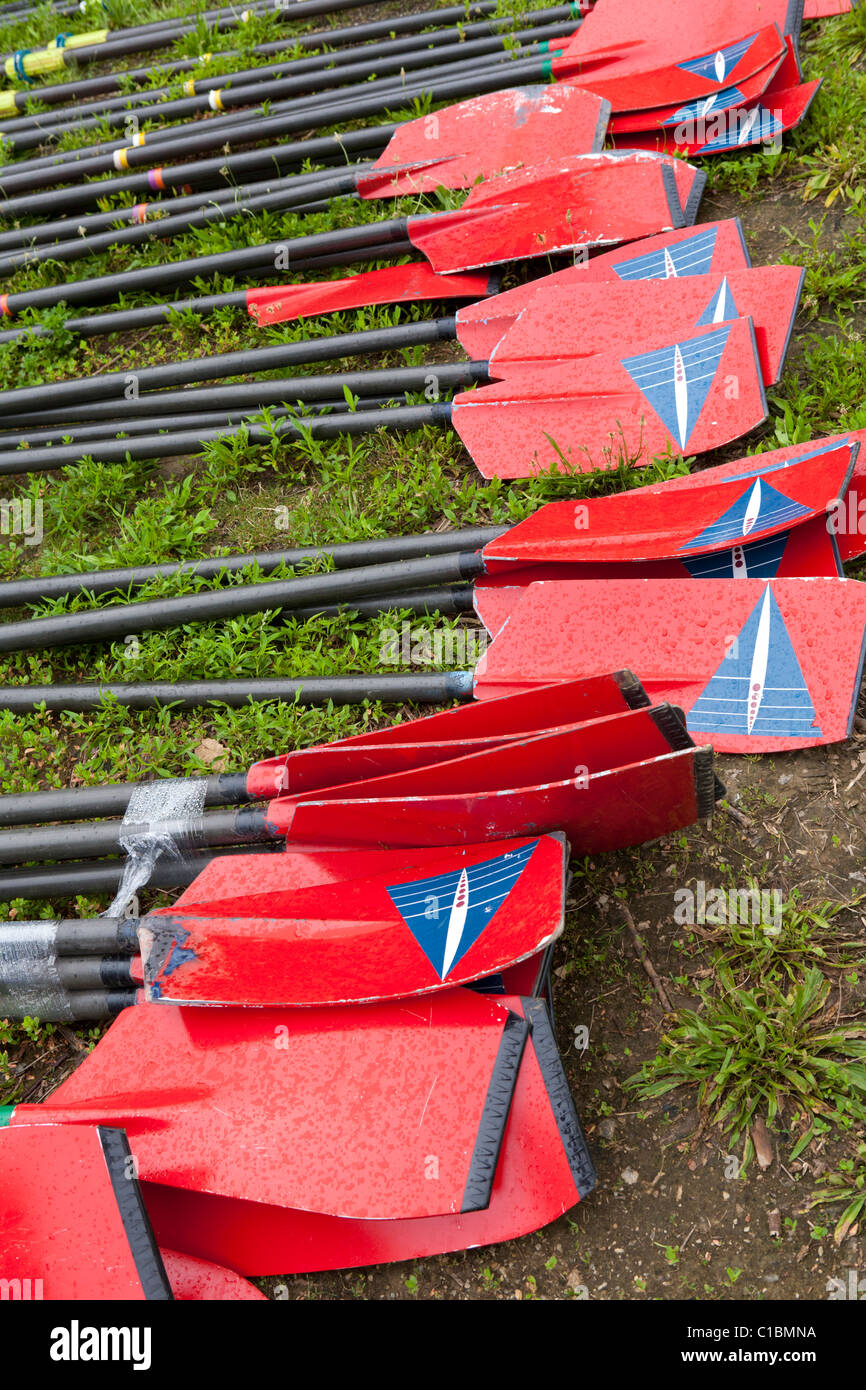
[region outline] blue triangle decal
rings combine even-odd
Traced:
[[[506,900],[540,842],[536,841],[523,848],[505,853],[468,868],[386,888],[391,900],[439,976],[443,980],[480,936],[494,915]]]
[[[725,658],[688,713],[687,725],[691,733],[724,733],[743,736],[810,738],[820,737],[820,730],[815,727],[815,709],[783,618],[771,589],[768,585],[741,631],[730,655]]]
[[[770,484],[758,478],[743,493],[738,500],[717,519],[681,548],[680,552],[705,549],[720,542],[745,540],[752,531],[761,531],[770,527],[795,522],[812,514],[809,508],[789,498]]]
[[[776,535],[718,552],[683,560],[684,566],[692,578],[759,578],[768,579],[776,576],[787,545],[790,533],[783,532]]]
[[[741,317],[728,282],[727,277],[724,277],[716,292],[712,296],[710,302],[697,321],[697,326],[709,326],[716,323],[726,322]]]
[[[635,281],[704,275],[710,271],[716,243],[717,229],[713,228],[708,231],[698,231],[669,246],[620,261],[614,268],[616,274],[622,281]]]
[[[729,87],[707,97],[699,98],[680,108],[661,123],[666,126],[672,126],[682,123],[704,120],[710,115],[738,105],[745,99],[742,92],[738,87]]]
[[[716,375],[730,332],[730,324],[707,334],[657,350],[622,360],[621,364],[637,387],[684,451],[694,429]]]
[[[724,129],[720,134],[700,145],[700,153],[745,147],[762,142],[771,142],[784,129],[783,124],[774,114],[759,104],[755,107],[739,109],[736,113],[736,119],[722,119]]]
[[[716,82],[721,84],[729,73],[734,69],[752,45],[758,35],[754,34],[729,46],[694,59],[677,64],[680,69]]]

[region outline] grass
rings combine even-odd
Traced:
[[[790,1149],[790,1159],[798,1157],[818,1134],[833,1126],[847,1131],[866,1123],[866,1021],[840,1026],[831,1026],[827,1007],[831,984],[817,965],[804,969],[797,979],[781,983],[773,975],[751,980],[747,986],[719,956],[714,963],[714,982],[699,984],[702,1008],[681,1010],[672,1028],[663,1035],[657,1056],[626,1082],[644,1100],[654,1100],[683,1085],[697,1085],[699,1104],[706,1110],[709,1121],[734,1143],[743,1142],[743,1168],[755,1157],[749,1130],[760,1117],[770,1124],[779,1118],[800,1129]]]

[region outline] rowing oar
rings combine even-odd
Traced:
[[[62,302],[82,306],[98,304],[132,292],[157,290],[214,275],[244,274],[257,269],[292,266],[296,257],[337,256],[375,247],[378,256],[389,258],[383,248],[392,243],[402,251],[408,241],[425,255],[435,270],[449,273],[591,246],[609,245],[692,224],[706,179],[682,160],[640,155],[607,157],[591,155],[566,159],[525,171],[517,171],[474,187],[460,209],[376,223],[197,257],[93,279],[74,281],[4,298],[2,310],[12,316],[27,308],[46,308]]]
[[[2,1119],[17,1131],[68,1119],[76,1132],[123,1109],[143,1193],[164,1244],[166,1231],[182,1250],[195,1249],[201,1239],[237,1247],[238,1262],[249,1271],[343,1266],[464,1248],[520,1235],[559,1216],[594,1187],[595,1176],[542,998],[503,995],[491,1000],[468,990],[453,990],[417,1005],[371,1005],[359,1030],[357,1009],[295,1011],[203,1010],[201,1028],[189,1029],[185,1012],[168,1009],[130,1009],[46,1104],[4,1110]],[[152,1057],[155,1076],[146,1100],[130,1077],[130,1057]],[[450,1201],[448,1214],[394,1218],[395,1209],[426,1211]],[[285,1027],[292,1041],[286,1057],[274,1043]],[[431,1153],[437,1157],[438,1181],[429,1181]],[[345,1126],[350,1095],[353,1138]],[[252,1136],[257,1136],[254,1162],[247,1159]]]
[[[486,271],[439,275],[422,261],[371,271],[363,271],[335,280],[266,286],[127,309],[65,320],[64,330],[87,338],[115,332],[126,332],[168,321],[174,313],[191,313],[205,318],[219,309],[243,309],[259,326],[377,305],[424,301],[479,300],[497,292],[499,276]],[[38,324],[29,324],[0,332],[0,343],[15,341],[27,336],[50,338],[53,330]],[[316,268],[316,261],[296,262],[294,269]],[[51,419],[51,414],[40,413],[41,418]]]
[[[168,1060],[177,1026],[186,1031],[186,1018],[176,1009],[129,1009],[112,1030],[109,1048],[99,1045],[47,1104],[4,1110],[3,1120],[14,1125],[62,1123],[107,1122],[122,1111],[141,1175],[177,1186],[375,1220],[442,1215],[486,1207],[527,1031],[497,1000],[457,988],[415,1002],[410,1010],[400,1002],[367,1005],[361,1028],[356,1007],[294,1010],[198,1010],[186,1043]],[[145,1091],[127,1077],[123,1097],[109,1057],[119,1034],[140,1039],[125,1060],[146,1057],[153,1074]],[[437,1154],[439,1180],[431,1182],[424,1175],[424,1155]],[[140,1049],[145,1037],[136,1020],[142,1017],[154,1051]],[[289,1047],[274,1046],[284,1025]]]
[[[221,308],[245,309],[260,326],[375,304],[438,298],[482,299],[495,293],[496,279],[489,272],[438,275],[421,261],[324,282],[261,287],[68,319],[63,329],[88,337],[146,327],[166,321],[172,313],[191,312],[204,317]],[[643,239],[631,248],[604,252],[579,265],[548,277],[549,284],[684,277],[745,268],[750,265],[739,219],[734,218]],[[488,356],[508,327],[527,304],[533,291],[531,283],[498,295],[495,304],[502,317],[495,319],[492,308],[480,305],[465,307],[458,316],[465,348],[475,357]],[[51,336],[51,330],[37,324],[0,331],[0,343],[18,340],[25,335]],[[49,421],[60,417],[41,409],[33,422]],[[97,411],[86,418],[102,418]]]
[[[574,361],[549,362],[543,371],[533,369],[456,396],[451,402],[312,416],[302,421],[274,420],[269,428],[254,424],[239,426],[250,443],[317,440],[371,433],[379,429],[416,430],[424,426],[453,427],[484,477],[526,477],[553,469],[566,473],[615,468],[626,457],[638,466],[672,450],[694,455],[721,446],[763,423],[767,411],[758,352],[751,319],[735,319],[649,351],[628,355],[604,354],[582,359],[578,381]],[[81,461],[82,454],[102,462],[199,454],[204,444],[238,436],[238,428],[135,436],[129,439],[16,450],[0,455],[0,474],[53,471]],[[430,366],[428,370],[446,386],[452,369]],[[731,374],[737,376],[741,389],[735,399],[724,389]],[[489,371],[487,362],[468,364],[479,376]],[[284,396],[297,390],[282,383]]]
[[[267,860],[277,870],[248,894],[250,868],[265,861],[230,859],[191,885],[180,904],[139,918],[107,918],[0,924],[0,1015],[26,1010],[46,1021],[53,1001],[62,1009],[68,994],[85,990],[142,988],[145,1001],[217,1005],[308,1007],[336,1003],[364,1003],[428,993],[496,975],[549,947],[562,932],[569,846],[559,834],[473,845],[402,850],[310,850]]]
[[[648,351],[703,326],[726,323],[740,317],[752,319],[765,386],[775,384],[780,378],[805,273],[800,267],[768,266],[687,278],[613,285],[576,274],[541,278],[522,288],[512,319],[506,296],[494,296],[480,313],[483,323],[495,318],[501,337],[492,349],[485,373],[489,378],[521,381],[530,372],[545,373],[551,364],[643,348]],[[303,377],[186,392],[158,390],[229,377],[454,339],[466,347],[474,342],[478,310],[470,307],[449,318],[241,351],[212,358],[202,356],[135,372],[136,398],[129,401],[129,373],[105,374],[0,393],[0,412],[25,425],[37,410],[42,422],[79,420],[116,413],[119,405],[131,417],[176,409],[205,410],[222,405],[255,407],[331,396],[342,387],[360,395],[374,395],[389,385],[386,372],[328,376],[329,392],[314,377],[307,393]],[[427,370],[442,389],[466,383],[431,365]],[[105,400],[101,413],[68,408]],[[408,377],[398,379],[393,394],[412,387]],[[474,380],[482,380],[480,364],[474,363]],[[53,410],[43,411],[49,399]],[[33,467],[42,460],[34,454]]]
[[[587,720],[646,706],[649,700],[633,673],[621,671],[549,687],[539,687],[502,700],[474,703],[327,744],[293,751],[262,760],[243,773],[223,773],[183,780],[196,783],[201,806],[241,806],[291,790],[307,789],[356,780],[369,771],[372,776],[453,756],[472,747],[488,746],[555,726]],[[87,819],[124,814],[133,793],[148,781],[0,795],[0,826]]]
[[[293,844],[410,846],[472,842],[522,835],[569,824],[581,828],[574,845],[610,843],[611,826],[594,828],[571,793],[593,791],[593,777],[603,789],[612,771],[694,747],[675,711],[662,707],[621,710],[607,715],[565,719],[554,727],[507,735],[490,734],[472,739],[453,738],[442,751],[416,740],[413,728],[401,730],[406,743],[395,739],[323,746],[295,762],[296,783],[283,788],[267,805],[187,815],[182,798],[192,796],[197,806],[205,787],[199,781],[143,783],[140,798],[130,803],[123,819],[0,831],[0,863],[5,865],[102,857],[139,842],[154,855],[240,845],[258,846],[289,839]],[[250,771],[259,779],[292,777],[285,759],[272,759]],[[338,782],[323,781],[323,769],[347,768]],[[580,752],[578,784],[565,759]],[[364,798],[371,808],[365,828],[356,815]],[[446,819],[444,808],[462,795],[467,802]],[[534,777],[531,758],[550,773],[550,778]],[[400,797],[419,817],[398,814]],[[429,796],[428,809],[417,811],[423,796]],[[476,716],[475,726],[484,728],[484,715]],[[470,722],[453,718],[451,728]],[[566,818],[561,823],[552,818],[556,811]],[[159,809],[149,811],[150,797]],[[360,778],[350,780],[360,765]]]
[[[351,606],[357,598],[399,596],[428,585],[465,584],[482,576],[514,574],[519,585],[522,571],[550,564],[572,566],[591,565],[586,577],[604,577],[609,563],[630,566],[642,561],[675,560],[686,577],[690,561],[699,567],[706,556],[741,548],[747,539],[753,545],[826,513],[832,498],[844,497],[852,478],[857,451],[846,444],[807,458],[787,469],[784,493],[758,481],[735,479],[707,484],[696,493],[657,494],[650,503],[640,491],[581,502],[549,503],[525,521],[499,534],[479,551],[468,550],[344,569],[333,573],[244,585],[169,598],[134,602],[0,625],[0,651],[29,650],[113,640],[135,634],[258,611],[311,609],[322,603]],[[395,546],[392,553],[417,554],[418,539],[411,537],[402,552]],[[54,594],[70,582],[61,576]],[[383,542],[376,553],[388,552],[391,543]],[[16,585],[11,596],[22,598]],[[731,554],[730,565],[741,557]],[[280,562],[272,555],[270,567]]]
[[[86,225],[68,223],[65,240],[7,254],[0,261],[0,274],[10,274],[19,268],[47,260],[66,262],[99,253],[112,247],[156,239],[168,239],[191,229],[263,211],[295,209],[298,213],[321,209],[335,199],[351,196],[390,197],[408,190],[423,192],[442,186],[465,188],[508,169],[529,168],[564,155],[597,153],[601,149],[608,116],[607,104],[574,88],[567,89],[553,106],[542,88],[520,88],[496,93],[445,109],[432,159],[430,139],[420,153],[417,138],[425,139],[413,121],[412,139],[391,140],[377,166],[362,163],[335,173],[327,170],[268,182],[211,199],[205,194],[180,200],[187,206],[151,220],[138,209],[133,225],[122,228],[110,225],[116,214],[99,214],[98,222],[110,229],[89,234]]]
[[[527,45],[547,54],[550,45],[574,33],[573,20],[514,31],[507,39],[495,36],[455,42],[432,51],[420,50],[380,59],[375,65],[375,80],[370,80],[371,62],[365,54],[358,61],[331,68],[318,66],[305,73],[293,74],[291,62],[251,69],[209,81],[208,90],[172,100],[167,92],[143,92],[134,102],[127,98],[122,106],[88,115],[81,111],[66,121],[36,117],[32,128],[2,132],[4,149],[15,155],[57,142],[69,131],[99,130],[104,142],[106,130],[118,128],[128,131],[131,121],[155,123],[156,128],[207,112],[228,112],[237,107],[255,107],[278,100],[280,108],[300,93],[315,93],[320,105],[322,94],[336,88],[334,101],[342,102],[367,91],[371,96],[384,89],[384,79],[398,74],[400,89],[414,82],[416,69],[422,70],[419,80],[445,79],[481,60],[493,61]],[[405,73],[413,74],[409,84],[402,79]]]
[[[462,25],[466,32],[507,27],[511,20],[495,18],[496,0],[480,2],[415,13],[359,25],[298,34],[256,46],[250,51],[256,54],[283,53],[289,48],[304,51],[315,50],[322,62],[341,55],[318,51],[356,47],[375,59],[382,50],[390,51],[391,35],[410,36],[396,42],[414,44],[437,43],[440,32],[455,37],[458,30],[438,30],[430,27],[452,24]],[[149,84],[157,73],[169,75],[196,69],[215,55],[202,55],[195,58],[173,61],[160,60],[158,64],[132,69],[114,70],[89,78],[77,77],[68,82],[40,86],[39,102],[51,105],[65,100],[124,91],[126,84]],[[24,110],[32,95],[27,90],[3,93],[0,111]],[[530,25],[536,17],[543,22],[578,14],[568,5],[563,12],[544,10],[526,16],[524,22]],[[483,24],[461,24],[465,17],[489,16]],[[64,47],[59,45],[55,62],[58,69],[64,65]],[[235,52],[223,50],[218,57],[230,56]]]
[[[142,1183],[148,1208],[163,1240],[245,1270],[279,1274],[411,1259],[455,1249],[474,1248],[523,1234],[557,1218],[580,1196],[588,1193],[596,1181],[555,1043],[545,999],[530,994],[531,985],[511,984],[512,970],[505,988],[525,990],[524,997],[507,1001],[511,1009],[526,1015],[532,1024],[530,1040],[525,1050],[489,1204],[483,1212],[417,1221],[361,1222],[174,1189],[157,1183]],[[530,1080],[539,1087],[537,1094],[527,1088]]]
[[[420,765],[364,777],[359,781],[285,792],[262,808],[173,816],[173,786],[186,796],[184,784],[156,784],[153,790],[166,817],[137,823],[138,803],[132,800],[122,821],[89,822],[0,832],[0,863],[98,858],[129,847],[131,866],[141,865],[140,885],[148,883],[150,866],[164,853],[181,854],[187,849],[280,841],[303,850],[316,845],[337,850],[384,847],[405,849],[506,840],[562,830],[577,854],[599,853],[656,838],[710,813],[716,794],[710,750],[696,747],[673,706],[646,707],[482,745],[443,759],[419,758]],[[383,748],[382,762],[395,762],[396,749],[392,743]],[[237,901],[251,890],[251,881],[237,889]],[[371,763],[377,763],[378,749],[370,745]]]

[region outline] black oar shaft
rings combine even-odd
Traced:
[[[441,318],[352,333],[331,335],[264,347],[246,349],[211,357],[205,356],[123,372],[109,373],[0,392],[0,415],[19,415],[49,404],[53,411],[69,404],[91,401],[127,402],[134,408],[143,394],[194,383],[276,370],[373,353],[377,354],[454,340],[457,322],[452,315]],[[315,378],[311,391],[330,397],[340,390],[343,379],[331,376],[329,387],[322,385],[324,378]],[[303,391],[303,379],[295,378],[284,383],[288,401],[296,388]],[[388,372],[377,372],[372,394],[378,393]],[[356,374],[368,381],[370,374]]]
[[[344,166],[348,159],[381,154],[397,127],[392,124],[341,133],[339,137],[329,136],[265,146],[240,153],[145,170],[120,177],[0,200],[0,216],[5,222],[28,217],[58,216],[95,204],[103,197],[142,194],[146,196],[187,187],[224,186],[255,175],[277,174],[301,167],[305,163]],[[175,157],[163,149],[162,158]]]
[[[101,463],[152,460],[168,457],[188,457],[198,455],[205,445],[237,437],[241,428],[250,444],[297,441],[307,438],[322,440],[373,433],[382,428],[400,431],[412,431],[427,426],[447,427],[451,419],[451,404],[440,402],[423,406],[400,406],[379,410],[360,409],[355,412],[308,417],[301,425],[291,420],[275,420],[270,430],[258,425],[136,436],[125,440],[94,441],[89,445],[60,445],[42,449],[20,449],[0,456],[0,475],[15,475],[55,471],[80,461],[84,455]]]
[[[196,709],[213,702],[240,709],[251,703],[278,702],[308,706],[361,704],[367,701],[401,705],[406,703],[445,704],[453,700],[466,701],[472,698],[473,681],[471,672],[402,674],[286,679],[124,683],[58,684],[35,686],[3,686],[0,690],[0,709],[29,714],[43,705],[49,710],[86,712],[98,709],[107,695],[125,708],[145,709],[170,705],[179,709]],[[12,896],[35,896],[22,890]],[[74,892],[89,891],[77,887]]]
[[[29,650],[110,641],[133,634],[170,628],[194,621],[208,622],[269,610],[291,611],[333,603],[351,604],[354,598],[377,597],[425,585],[444,585],[469,581],[483,572],[483,562],[477,553],[469,552],[361,567],[348,571],[229,587],[171,598],[119,605],[0,626],[0,651]]]
[[[165,323],[173,312],[191,312],[203,317],[222,307],[247,309],[247,290],[147,306],[67,319],[63,325],[66,330],[88,338],[112,333],[132,331]],[[349,266],[359,261],[370,262],[382,259],[388,260],[412,253],[414,249],[409,239],[361,247],[355,252],[342,252],[334,255],[302,257],[293,261],[292,269],[294,273],[322,271],[335,265]],[[39,324],[0,331],[0,343],[19,340],[29,335],[45,339],[52,338],[52,330]],[[268,266],[253,268],[249,278],[273,278]]]
[[[55,991],[51,999],[39,1007],[38,1016],[41,1022],[83,1022],[111,1018],[137,1002],[137,994],[135,990],[96,989],[64,992]],[[10,1020],[22,1020],[34,1015],[34,1004],[26,996],[22,999],[0,997],[0,1015]]]
[[[443,81],[429,80],[416,86],[390,87],[372,96],[323,107],[309,107],[236,123],[234,116],[194,123],[192,132],[125,147],[110,148],[104,153],[88,155],[66,161],[61,157],[47,164],[37,164],[0,176],[0,194],[8,197],[108,173],[117,168],[135,168],[168,158],[217,149],[227,143],[248,143],[266,138],[268,133],[286,135],[307,131],[345,119],[362,121],[400,107],[422,94],[438,105],[497,90],[505,85],[504,70],[510,85],[547,81],[547,60],[537,56],[509,63],[506,70],[501,63]]]
[[[76,895],[113,894],[120,885],[128,860],[120,859],[63,863],[63,867],[43,866],[0,872],[0,901],[7,902],[17,898],[62,900]],[[278,841],[273,845],[244,846],[239,848],[228,847],[217,852],[194,853],[181,859],[160,858],[156,861],[148,881],[148,888],[173,889],[189,885],[206,866],[218,857],[222,859],[230,856],[284,852],[284,844]]]
[[[335,88],[335,101],[343,98],[342,88],[362,83],[371,93],[384,89],[384,82],[394,75],[414,74],[418,70],[449,78],[453,69],[465,70],[468,65],[506,54],[505,39],[492,36],[445,45],[433,53],[423,50],[380,58],[373,67],[369,58],[331,68],[314,66],[307,73],[293,73],[290,64],[274,64],[267,68],[251,69],[209,82],[209,87],[188,96],[167,100],[149,92],[138,97],[138,104],[129,103],[90,115],[80,112],[65,121],[42,119],[31,128],[6,135],[4,145],[16,154],[59,140],[66,132],[127,127],[130,121],[166,123],[190,119],[215,108],[223,112],[277,100],[281,106],[301,94],[312,93],[319,104],[324,93]],[[559,39],[573,31],[573,23],[548,25],[538,30],[526,29],[510,34],[509,39],[522,45]]]
[[[125,814],[132,793],[146,782],[128,782],[115,784],[4,795],[0,799],[0,826],[31,825],[46,821],[73,821]],[[234,773],[196,777],[196,782],[204,785],[204,806],[241,805],[254,799],[247,793],[247,773]]]
[[[206,579],[232,574],[254,566],[267,575],[282,565],[293,567],[324,559],[330,560],[337,571],[440,555],[480,550],[490,541],[504,534],[506,527],[485,527],[369,540],[319,547],[311,546],[179,562],[172,561],[144,566],[127,567],[0,582],[0,608],[13,608],[44,601],[77,596],[84,592],[96,595],[137,588],[156,578],[180,575],[194,575]],[[4,798],[0,797],[0,826],[3,822]]]
[[[0,924],[0,959],[5,964],[8,959],[8,951],[23,943],[29,943],[33,948],[58,957],[136,955],[139,949],[138,918],[104,917],[61,919],[52,922],[43,920],[29,921],[18,920]]]
[[[129,824],[125,820],[88,822],[44,827],[32,827],[0,831],[0,865],[21,865],[38,861],[56,861],[80,858],[98,858],[108,854],[115,854],[130,842],[150,839],[176,853],[189,849],[267,842],[282,837],[269,823],[263,811],[247,808],[235,811],[219,811],[185,819],[159,821],[153,824]]]
[[[4,307],[6,313],[13,316],[26,308],[46,308],[64,302],[72,306],[102,303],[127,293],[147,291],[162,292],[168,287],[215,275],[243,274],[253,269],[295,270],[300,258],[339,256],[359,250],[393,244],[405,245],[408,235],[408,220],[395,219],[254,246],[142,268],[132,271],[66,283],[21,294],[11,294],[6,297]]]

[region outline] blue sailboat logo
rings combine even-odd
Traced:
[[[768,483],[758,478],[747,488],[736,502],[691,540],[681,547],[680,553],[695,550],[703,550],[720,543],[742,541],[755,529],[759,531],[795,522],[810,515],[810,509],[788,497]]]
[[[702,121],[710,115],[736,105],[744,100],[743,94],[738,87],[729,87],[707,97],[698,98],[680,108],[662,122],[663,125],[670,126],[682,123]]]
[[[388,895],[440,978],[444,980],[478,938],[509,895],[539,844],[537,840],[523,848],[505,853],[466,868],[386,888]]]
[[[758,36],[754,34],[734,44],[703,56],[677,64],[679,68],[690,73],[721,83],[746,54]]]
[[[740,633],[734,655],[725,658],[688,713],[687,725],[691,733],[726,733],[732,735],[813,739],[821,734],[815,725],[815,708],[775,596],[768,585]]]
[[[622,360],[621,365],[683,450],[695,427],[718,369],[730,332],[730,324],[696,338]]]
[[[728,122],[728,129],[701,146],[701,152],[720,151],[773,140],[784,129],[783,124],[771,111],[759,104],[753,108],[738,112],[740,119]]]
[[[697,231],[673,244],[656,250],[622,260],[614,268],[615,272],[622,281],[633,281],[696,276],[709,273],[714,253],[717,235],[716,227],[706,231]]]

